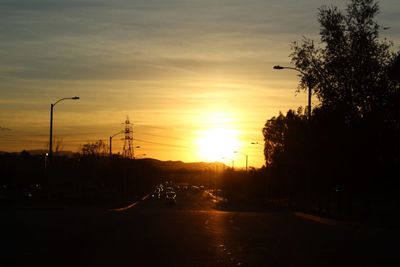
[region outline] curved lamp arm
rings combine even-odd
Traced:
[[[312,92],[311,87],[312,89],[312,84],[310,80],[311,76],[308,74],[297,68],[293,67],[289,67],[285,66],[276,65],[272,67],[274,68],[272,69],[280,70],[285,69],[289,69],[297,71],[303,75],[305,77],[307,86],[308,88],[308,119],[312,118],[311,117],[311,96]]]
[[[297,71],[306,76],[307,74],[301,70],[297,68],[284,66],[276,65],[272,67],[274,68],[272,69],[280,70],[285,69],[289,69]]]
[[[63,100],[69,99],[76,100],[80,99],[80,97],[76,96],[74,97],[72,97],[62,98],[58,100],[53,104],[52,103],[53,107],[59,102]]]

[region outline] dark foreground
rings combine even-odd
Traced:
[[[178,192],[176,205],[167,205],[164,199],[156,200],[148,198],[131,208],[123,211],[75,208],[43,209],[21,209],[11,212],[2,212],[1,266],[399,266],[398,250],[399,232],[350,226],[320,223],[305,219],[289,212],[229,212],[215,210],[212,204],[203,193]]]

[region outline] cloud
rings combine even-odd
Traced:
[[[183,54],[188,65],[183,66],[179,64],[179,69],[203,68],[207,64],[213,63],[211,58],[220,60],[214,64],[229,64],[229,57],[240,56],[252,52],[261,58],[267,47],[271,47],[270,40],[286,34],[292,35],[294,22],[304,19],[303,12],[293,12],[288,16],[282,16],[277,14],[287,11],[281,1],[209,1],[68,1],[26,1],[6,1],[1,4],[4,9],[0,22],[2,34],[0,38],[0,55],[2,59],[0,67],[8,66],[1,76],[29,79],[162,79],[166,77],[182,75],[173,62],[165,62],[165,58]],[[303,9],[305,5],[294,5],[289,6]],[[198,54],[206,58],[199,59]],[[284,0],[287,4],[292,2]]]
[[[72,0],[49,1],[25,0],[21,1],[2,1],[0,15],[0,58],[1,76],[24,79],[93,80],[99,79],[158,80],[174,78],[185,75],[203,75],[208,69],[216,69],[235,76],[245,70],[257,72],[257,65],[264,61],[288,57],[290,42],[300,39],[302,35],[310,37],[317,37],[319,27],[316,21],[317,8],[326,1],[306,0],[302,1],[282,0],[265,1],[261,0],[205,0],[201,1],[191,0],[116,1]],[[333,4],[342,4],[342,1],[333,1]],[[387,17],[392,23],[394,15]]]
[[[11,129],[3,127],[0,126],[0,131],[11,131]]]

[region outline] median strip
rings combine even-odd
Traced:
[[[142,197],[142,199],[135,202],[125,207],[118,208],[112,209],[110,210],[115,211],[124,211],[133,207],[137,205],[142,201],[143,201],[148,198],[150,194],[145,195],[147,196]]]

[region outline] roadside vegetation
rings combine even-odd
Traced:
[[[320,7],[318,14],[318,20],[320,24],[320,40],[316,41],[306,38],[299,42],[292,43],[291,62],[300,75],[299,91],[311,91],[317,103],[313,105],[310,118],[302,108],[282,112],[266,121],[263,129],[265,165],[261,178],[255,179],[261,175],[249,174],[247,179],[237,183],[237,173],[226,179],[226,189],[233,194],[241,194],[239,202],[248,202],[254,197],[258,197],[259,202],[285,206],[331,217],[378,223],[382,221],[393,226],[400,226],[398,211],[400,207],[399,187],[400,167],[400,98],[399,69],[400,55],[390,41],[380,38],[379,33],[385,29],[376,22],[375,18],[379,11],[379,5],[373,0],[350,0],[346,10],[342,11],[335,7]]]

